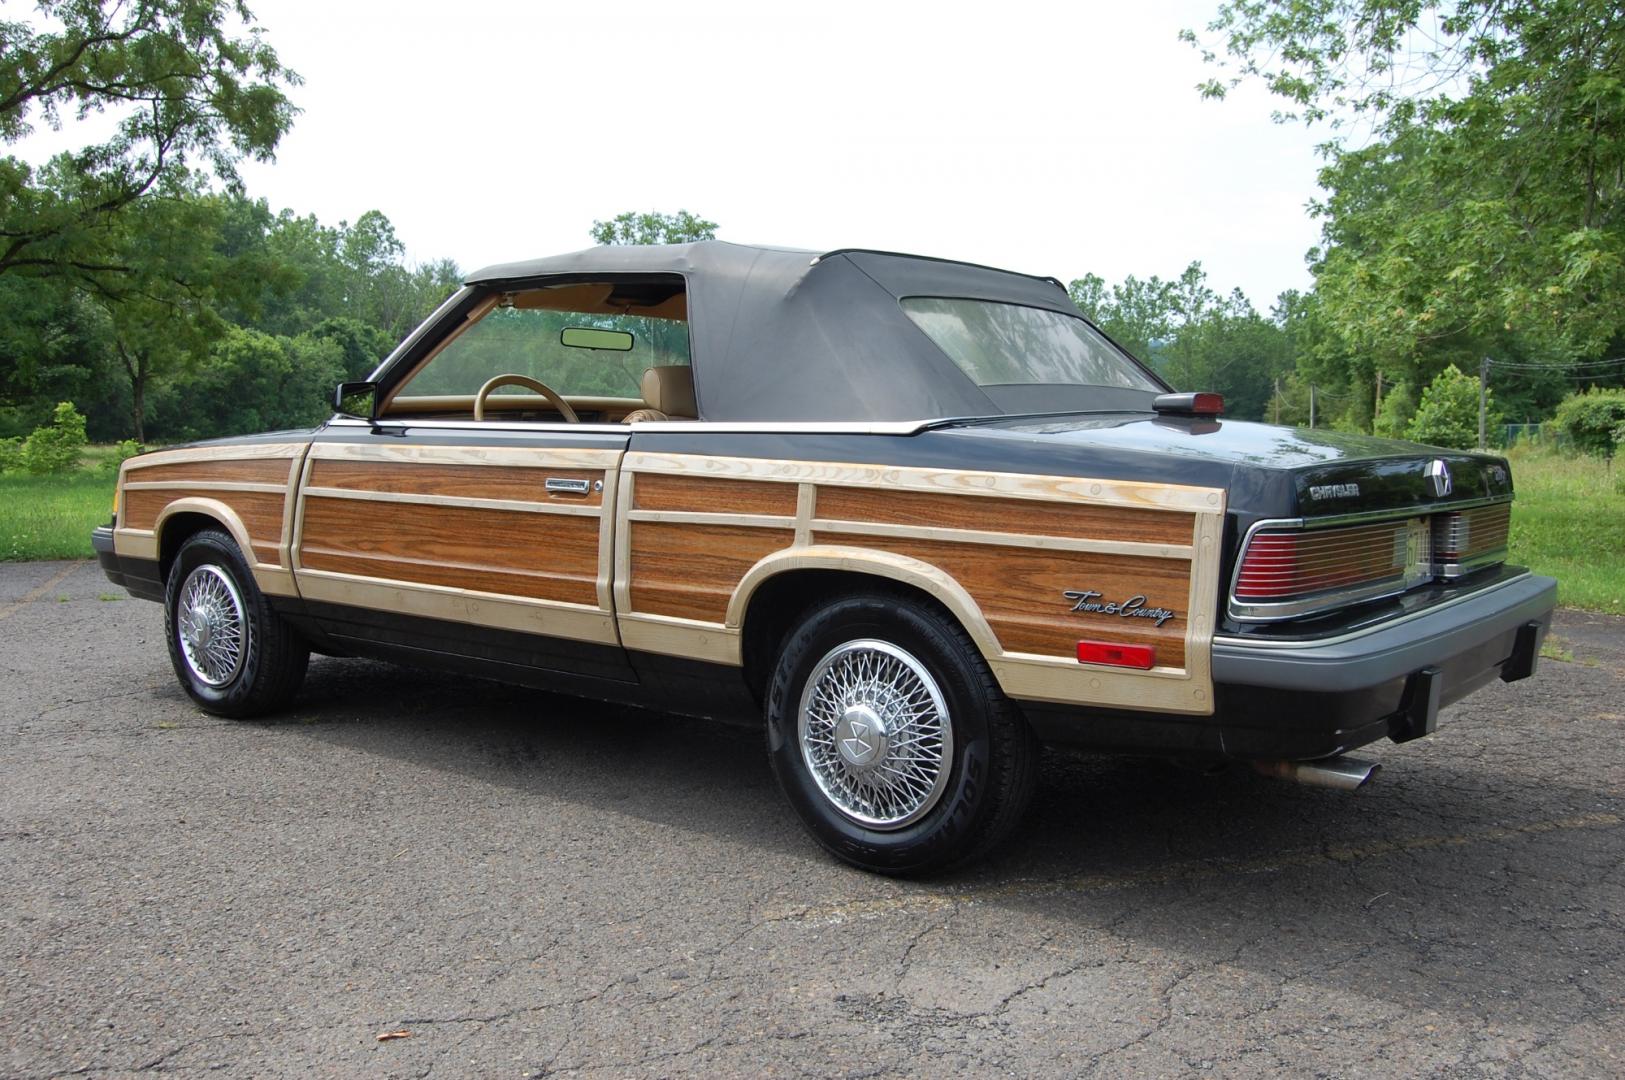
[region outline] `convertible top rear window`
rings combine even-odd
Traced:
[[[1092,328],[1085,320],[1048,309],[981,300],[907,296],[900,301],[902,308],[919,328],[979,387],[1035,385],[1099,386],[1158,392],[1163,389],[1135,363]]]

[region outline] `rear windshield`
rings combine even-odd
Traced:
[[[973,381],[981,388],[1048,386],[1105,387],[1160,393],[1164,388],[1127,355],[1115,347],[1083,319],[1040,308],[982,300],[908,296],[900,301],[902,308],[919,328]]]

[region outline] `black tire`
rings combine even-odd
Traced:
[[[769,755],[775,774],[792,806],[814,836],[833,855],[862,868],[886,874],[919,874],[978,859],[1005,838],[1019,822],[1031,799],[1038,756],[1038,745],[1019,710],[1004,696],[975,645],[956,622],[937,609],[906,596],[875,593],[836,598],[810,611],[785,641],[769,685],[765,708]],[[904,737],[908,722],[880,716],[925,715],[918,732],[948,731],[948,739],[908,737],[910,746],[927,746],[927,765],[913,790],[883,810],[845,809],[838,800],[862,803],[850,791],[893,753],[882,739]],[[882,704],[870,710],[866,697],[884,698],[880,692],[840,688],[859,684],[864,664],[882,665],[872,685],[909,687],[910,701],[941,702],[941,721],[930,719],[934,703],[915,709]],[[878,718],[881,740],[843,738]],[[808,701],[808,740],[802,737],[803,700]],[[878,754],[867,764],[854,763],[853,754]],[[831,721],[844,702],[840,725]],[[858,749],[839,751],[838,742]],[[929,782],[934,793],[919,794]]]
[[[219,529],[204,529],[186,540],[175,558],[166,581],[165,636],[172,665],[184,690],[204,710],[224,717],[245,718],[273,711],[287,704],[300,688],[308,664],[309,649],[304,639],[269,606],[232,537]],[[201,591],[187,600],[190,582]],[[186,617],[200,611],[203,629],[198,633],[199,619]],[[182,641],[189,626],[193,635]]]

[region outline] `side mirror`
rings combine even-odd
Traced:
[[[377,384],[372,382],[343,382],[338,385],[335,391],[333,401],[336,411],[343,415],[363,419],[371,420],[375,418]]]

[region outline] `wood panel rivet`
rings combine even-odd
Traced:
[[[1210,493],[1207,497],[1207,502],[1211,505],[1217,505],[1219,500],[1219,495],[1216,493]]]
[[[1091,485],[1090,493],[1097,496],[1102,492],[1102,486],[1097,483]]]
[[[1092,689],[1099,689],[1101,685],[1099,678],[1091,678],[1090,685]]]

